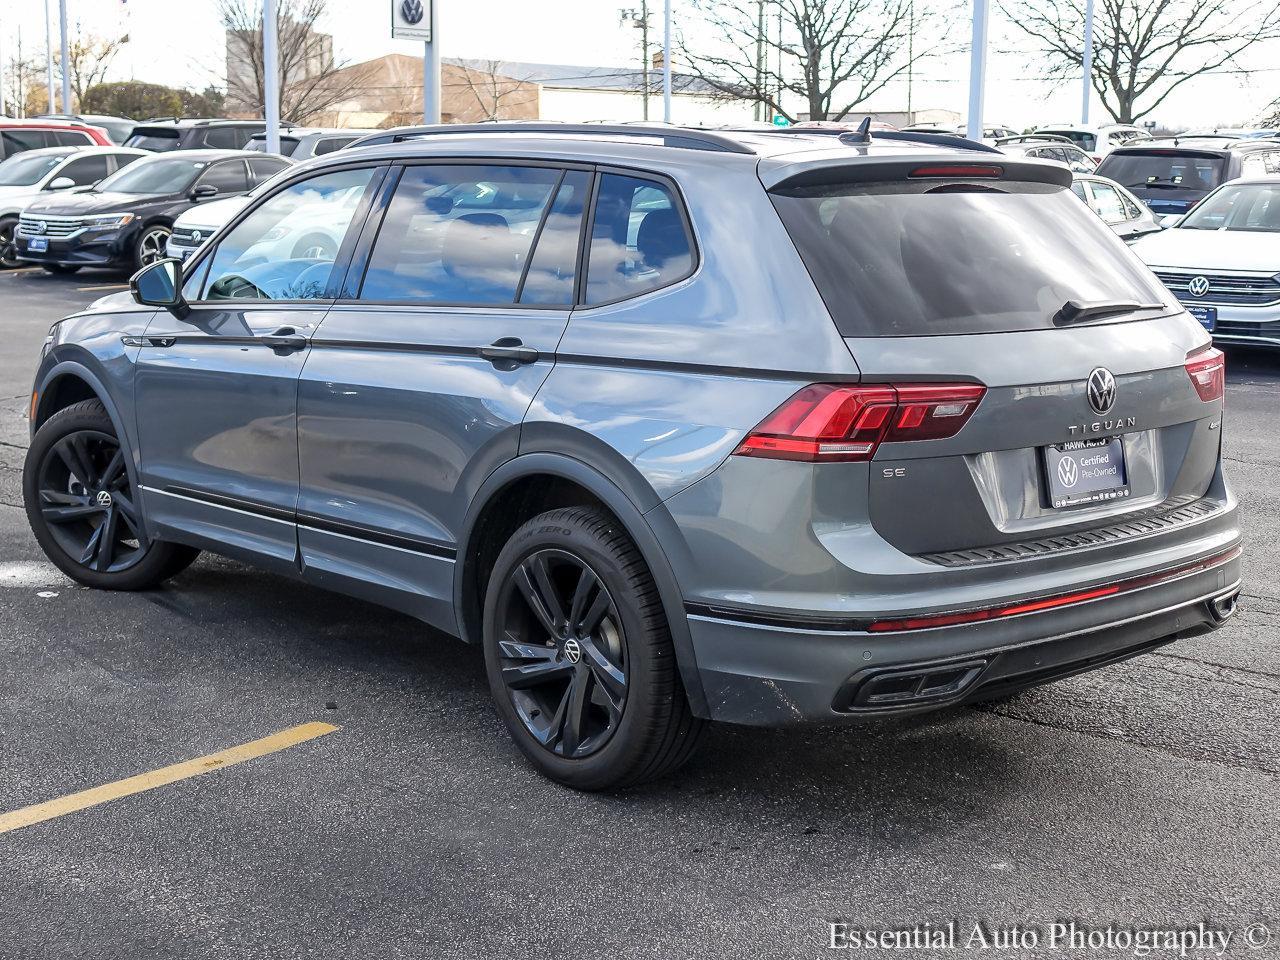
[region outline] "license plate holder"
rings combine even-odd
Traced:
[[[1188,306],[1186,309],[1206,330],[1211,332],[1215,329],[1217,321],[1217,308],[1208,306]]]
[[[47,238],[42,237],[30,238],[27,245],[30,252],[47,252],[49,242]]]
[[[1041,448],[1051,508],[1058,509],[1089,505],[1128,497],[1130,493],[1123,437],[1122,436],[1073,441]]]

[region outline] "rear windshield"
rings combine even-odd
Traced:
[[[772,199],[842,335],[852,337],[944,335],[1050,329],[1055,315],[1069,300],[1152,303],[1166,302],[1158,282],[1106,225],[1066,188],[1044,184],[1002,183],[999,187],[918,182],[871,185],[840,184],[802,187],[773,192]]]
[[[179,144],[180,134],[177,129],[135,128],[134,132],[127,139],[123,145],[130,147],[158,152],[176,150]]]
[[[1104,159],[1097,172],[1101,175],[1116,181],[1130,189],[1158,189],[1187,190],[1207,192],[1221,183],[1225,161],[1222,157],[1192,155],[1183,153],[1112,153]]]
[[[300,141],[297,137],[280,136],[280,155],[291,157],[296,150]],[[256,135],[249,140],[244,149],[249,151],[269,153],[267,139],[264,135]]]

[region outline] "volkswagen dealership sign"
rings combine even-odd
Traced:
[[[434,0],[391,0],[392,14],[392,38],[397,39],[417,40],[431,42],[431,4]]]

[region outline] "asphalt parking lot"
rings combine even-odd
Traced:
[[[1230,353],[1225,440],[1233,480],[1247,517],[1246,588],[1241,615],[1220,632],[990,707],[864,726],[763,731],[719,727],[682,776],[622,795],[584,796],[544,781],[520,757],[491,709],[479,651],[438,636],[411,619],[207,555],[162,590],[131,595],[75,588],[41,557],[20,505],[30,375],[49,322],[123,285],[116,275],[0,273],[0,815],[321,721],[336,729],[233,766],[205,759],[210,772],[0,833],[0,959],[78,957],[814,957],[828,954],[829,921],[876,927],[956,921],[963,930],[1074,919],[1095,929],[1210,926],[1235,933],[1225,955],[1280,955],[1280,647],[1280,453],[1277,449],[1280,357]],[[1274,939],[1261,950],[1246,947],[1242,932],[1255,922],[1270,926]],[[1044,956],[1023,947],[986,955]]]

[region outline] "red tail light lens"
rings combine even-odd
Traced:
[[[1190,355],[1185,362],[1185,368],[1201,400],[1208,402],[1222,399],[1224,394],[1225,380],[1225,357],[1221,350],[1211,347],[1206,350]]]
[[[985,386],[964,384],[912,385],[860,385],[816,384],[801,389],[760,423],[734,452],[739,455],[812,462],[871,461],[880,443],[941,439],[956,435],[973,413],[985,393]]]
[[[1000,178],[1003,174],[1003,167],[992,165],[964,165],[948,164],[942,165],[917,167],[911,170],[909,177],[914,178],[956,178],[963,179],[986,178]]]

